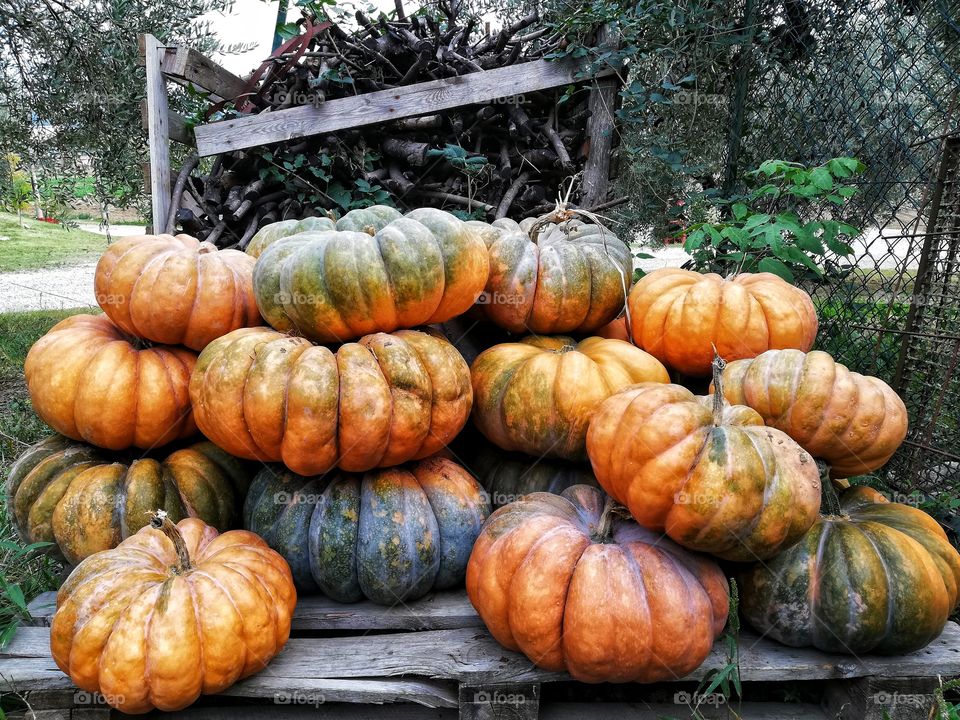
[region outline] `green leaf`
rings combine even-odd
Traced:
[[[743,203],[734,203],[731,208],[735,219],[737,220],[741,220],[748,214],[749,210],[747,206]]]
[[[851,186],[845,186],[837,189],[837,194],[844,198],[849,198],[856,194],[858,188]]]
[[[18,584],[14,583],[8,583],[4,581],[5,590],[8,597],[17,607],[24,611],[27,611],[27,604],[22,590]]]
[[[688,234],[684,244],[684,251],[691,252],[699,248],[703,243],[706,238],[706,235],[703,228],[698,228]]]
[[[18,623],[15,621],[10,621],[0,632],[0,650],[6,647],[12,639],[18,627]]]
[[[829,171],[824,167],[817,167],[810,172],[810,179],[814,186],[822,190],[828,190],[833,188],[833,179]]]
[[[723,242],[723,237],[719,231],[712,225],[707,225],[706,228],[711,238],[711,243],[713,247],[717,247]]]
[[[339,183],[331,183],[327,189],[327,195],[344,210],[349,209],[352,198],[350,192],[344,186]]]
[[[769,221],[771,216],[769,214],[761,213],[753,214],[744,222],[743,227],[744,230],[748,231],[756,227]]]
[[[777,275],[788,282],[793,283],[795,280],[794,274],[786,264],[776,258],[766,257],[759,260],[758,267],[761,272],[768,272]]]

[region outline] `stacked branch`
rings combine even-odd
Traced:
[[[174,198],[175,225],[219,245],[244,248],[259,227],[278,220],[344,212],[353,207],[385,202],[401,209],[424,206],[439,207],[463,216],[489,220],[509,216],[517,219],[550,210],[564,180],[581,171],[587,150],[588,84],[567,96],[565,88],[494,100],[437,113],[301,139],[218,157],[209,172],[182,178],[183,195]],[[565,42],[533,13],[493,33],[483,33],[473,17],[461,21],[454,6],[441,4],[442,15],[407,14],[398,0],[396,19],[372,18],[357,12],[358,31],[348,33],[327,18],[304,18],[302,34],[284,45],[256,72],[249,92],[232,102],[233,107],[214,106],[213,113],[232,110],[243,115],[268,112],[482,71],[540,59]]]

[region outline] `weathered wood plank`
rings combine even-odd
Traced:
[[[926,720],[932,716],[935,703],[934,692],[940,683],[937,677],[914,678],[878,677],[870,677],[843,681],[830,681],[826,685],[822,699],[822,704],[829,717],[838,720],[884,720],[891,718],[898,720]]]
[[[482,627],[482,622],[462,590],[432,593],[417,601],[392,607],[387,607],[368,602],[349,604],[339,603],[321,595],[305,596],[299,599],[293,617],[293,633],[308,630],[433,630],[472,627]],[[48,626],[56,607],[56,591],[49,591],[38,596],[27,606],[33,619],[30,625]]]
[[[581,207],[592,207],[603,203],[607,198],[615,128],[614,114],[620,82],[616,74],[599,80],[591,90],[588,101],[589,116],[586,131],[589,142],[589,148],[583,171],[582,180]],[[614,49],[618,46],[619,38],[609,24],[605,24],[598,30],[597,45]]]
[[[327,638],[293,638],[269,667],[268,672],[244,681],[249,687],[274,687],[267,678],[283,678],[290,689],[313,687],[307,681],[319,678],[389,678],[401,676],[456,680],[468,684],[545,682],[570,679],[565,673],[547,672],[534,667],[526,657],[503,648],[483,629],[459,629]],[[747,632],[740,635],[740,675],[744,681],[822,680],[867,677],[951,677],[960,675],[960,627],[951,621],[937,640],[923,650],[899,657],[830,655],[811,648],[789,648]],[[49,655],[47,628],[22,627],[0,655],[0,675],[26,683],[23,689],[49,689],[50,679],[63,678]],[[699,669],[685,679],[700,680],[711,669],[726,665],[725,649],[719,644]]]
[[[172,110],[168,110],[168,129],[170,139],[185,145],[194,145],[194,141],[191,129],[187,128],[186,118],[182,115]],[[141,124],[144,129],[149,129],[149,113],[147,100],[143,99],[140,104],[141,114]]]
[[[217,707],[209,706],[191,707],[179,712],[157,713],[146,717],[154,717],[158,720],[316,720],[320,717],[324,720],[457,720],[458,714],[456,710],[445,708],[430,709],[422,707],[401,705],[385,706],[357,705],[344,704],[325,706],[319,709],[292,705],[270,705]]]
[[[683,705],[660,703],[549,703],[540,705],[540,720],[661,720],[665,718],[689,718],[693,716],[690,708]],[[744,720],[826,720],[827,716],[818,706],[808,704],[765,702],[748,702],[730,707],[723,705],[698,706],[698,720],[728,719],[738,717]],[[737,715],[730,714],[731,710],[736,711]]]
[[[539,683],[513,684],[498,683],[481,686],[459,684],[459,720],[497,720],[501,718],[509,718],[513,720],[537,720],[539,715],[541,687]]]
[[[165,49],[154,36],[146,34],[145,42],[146,96],[147,94],[150,171],[150,189],[152,205],[152,224],[156,227],[163,227],[166,222],[171,200],[169,143],[169,112],[166,86],[161,66],[161,59],[165,53]]]
[[[165,54],[161,66],[163,71],[170,79],[185,85],[192,85],[211,93],[212,100],[232,99],[244,92],[245,81],[224,68],[213,60],[190,48],[178,47],[174,52]]]
[[[565,85],[578,81],[575,76],[583,65],[571,62],[553,62],[539,60],[450,78],[431,81],[329,101],[316,107],[308,105],[202,125],[194,129],[199,155],[205,156],[322,133],[426,114],[461,106]]]

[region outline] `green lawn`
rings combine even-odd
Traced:
[[[51,430],[34,415],[23,377],[23,363],[30,346],[63,317],[90,310],[82,309],[56,310],[0,314],[0,480],[5,484],[10,466],[27,446],[50,434]],[[0,644],[23,614],[18,607],[44,591],[55,588],[61,568],[57,562],[38,552],[25,552],[8,516],[4,493],[0,503]]]
[[[106,237],[77,229],[69,230],[58,224],[47,223],[24,217],[25,228],[20,228],[16,214],[0,213],[0,272],[34,269],[51,266],[76,264],[85,261],[93,261],[106,249]]]

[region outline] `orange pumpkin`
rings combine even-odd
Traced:
[[[544,334],[567,333],[592,333],[615,317],[622,310],[632,274],[632,257],[626,244],[605,227],[573,218],[557,223],[527,219],[520,223],[503,217],[479,233],[489,249],[490,272],[479,307],[488,320],[514,333],[530,332]]]
[[[653,531],[663,531],[681,545],[732,560],[745,561],[769,558],[798,540],[816,520],[820,505],[820,476],[814,459],[783,432],[764,426],[761,417],[747,407],[727,405],[715,397],[712,411],[706,398],[697,398],[683,386],[643,384],[613,395],[596,410],[587,433],[587,449],[597,481],[614,499],[626,505],[637,522]]]
[[[612,339],[617,339],[630,342],[630,338],[627,329],[627,322],[626,315],[622,315],[609,323],[598,330],[597,335],[601,337]]]
[[[583,682],[650,682],[679,679],[696,669],[707,657],[728,616],[728,586],[718,565],[618,515],[597,489],[578,484],[559,494],[533,493],[496,511],[485,523],[468,562],[466,581],[468,597],[495,639],[509,649],[521,651],[539,667],[553,671],[564,671]]]
[[[679,269],[661,269],[646,274],[631,290],[628,302],[630,311],[633,342],[659,359],[669,367],[687,375],[708,377],[715,352],[728,361],[754,357],[769,349],[795,348],[806,351],[812,347],[819,326],[812,301],[806,293],[770,273],[744,274],[724,278],[716,274],[705,274]]]
[[[288,336],[267,328],[239,329],[211,343],[201,354],[189,386],[198,426],[207,437],[232,454],[245,458],[281,462],[299,475],[318,475],[334,467],[357,472],[423,458],[435,453],[456,436],[468,418],[472,400],[468,366],[454,347],[441,337],[412,330],[373,334],[339,347],[335,352],[299,337]]]
[[[724,393],[728,401],[749,406],[758,412],[766,424],[783,431],[814,456],[828,462],[833,476],[842,478],[871,472],[883,466],[903,442],[908,428],[907,410],[901,398],[882,380],[852,372],[825,352],[815,351],[804,353],[797,350],[770,350],[751,360],[741,360],[728,364],[724,372]]]
[[[219,250],[213,245],[183,234],[175,236],[165,235],[124,238],[111,245],[98,262],[95,277],[95,290],[98,303],[110,319],[127,333],[156,342],[167,344],[181,344],[199,351],[212,340],[238,328],[262,324],[253,291],[254,258],[238,250]]]
[[[474,397],[474,422],[487,438],[502,449],[519,451],[538,456],[548,455],[570,459],[585,459],[585,437],[591,414],[602,401],[618,390],[638,382],[669,382],[667,371],[658,360],[626,342],[593,337],[577,343],[570,338],[530,336],[517,343],[502,343],[486,350],[477,357],[471,368]]]
[[[31,347],[24,364],[26,382],[34,408],[43,421],[65,436],[115,451],[129,447],[151,448],[196,433],[188,392],[190,375],[197,356],[187,349],[166,346],[144,347],[129,338],[105,316],[80,314],[69,317],[57,324]]]
[[[101,693],[110,705],[125,713],[145,713],[155,708],[166,711],[179,710],[193,703],[201,694],[218,694],[239,680],[263,669],[287,642],[296,595],[288,564],[258,536],[240,529],[221,534],[198,519],[186,519],[175,525],[162,513],[158,513],[160,530],[147,526],[114,548],[91,556],[78,565],[58,592],[57,609],[51,624],[51,653],[58,666],[83,690]]]

